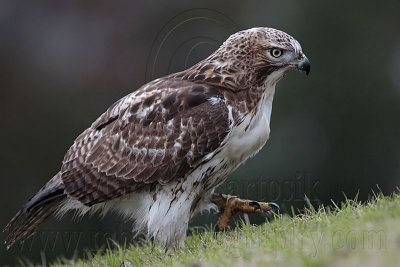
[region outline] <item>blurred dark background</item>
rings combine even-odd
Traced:
[[[400,183],[400,32],[400,1],[319,1],[315,0],[267,1],[112,1],[23,1],[1,0],[0,5],[0,38],[1,164],[0,225],[4,226],[30,196],[58,171],[64,154],[75,138],[115,101],[153,79],[185,68],[208,56],[231,34],[237,31],[257,26],[269,26],[284,30],[299,40],[312,65],[311,74],[307,77],[294,72],[279,83],[275,98],[271,126],[271,137],[265,148],[255,157],[233,174],[220,191],[260,200],[273,200],[289,211],[291,206],[302,210],[305,193],[315,205],[341,201],[345,196],[367,200],[373,190],[391,194]],[[51,220],[43,225],[37,235],[23,246],[15,246],[7,253],[4,246],[0,247],[0,264],[17,265],[16,258],[25,258],[35,262],[47,263],[62,255],[68,258],[84,255],[84,251],[96,250],[105,245],[107,238],[120,239],[114,235],[129,232],[129,224],[124,224],[113,215],[101,220],[97,217],[74,223],[68,218],[59,222]],[[215,221],[215,217],[205,216],[194,221],[193,226]]]

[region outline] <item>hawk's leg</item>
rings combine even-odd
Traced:
[[[211,198],[211,202],[215,204],[219,208],[220,214],[217,224],[218,230],[224,230],[228,228],[230,220],[236,213],[240,212],[249,214],[252,213],[257,213],[261,214],[265,213],[269,213],[273,211],[273,209],[279,209],[278,205],[272,202],[261,202],[237,198],[239,197],[224,194],[214,193]]]

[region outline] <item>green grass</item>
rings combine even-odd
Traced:
[[[139,246],[132,246],[126,249],[121,247],[96,255],[92,255],[92,259],[63,263],[66,266],[119,266],[125,261],[130,266],[279,266],[400,266],[400,195],[385,197],[379,194],[372,200],[363,204],[353,200],[349,200],[333,208],[307,209],[304,215],[292,218],[284,216],[276,219],[272,222],[257,226],[243,225],[230,232],[216,234],[211,232],[196,234],[187,238],[185,250],[177,252],[173,255],[165,254],[160,247],[152,247],[149,243]],[[61,262],[54,265],[61,265]]]

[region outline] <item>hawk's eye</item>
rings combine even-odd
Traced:
[[[280,49],[275,48],[271,50],[270,49],[270,53],[273,57],[277,58],[280,57],[283,53],[284,52]]]

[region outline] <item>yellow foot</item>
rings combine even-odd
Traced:
[[[214,193],[211,198],[211,202],[214,203],[218,207],[221,214],[218,220],[217,225],[217,231],[226,230],[228,227],[231,219],[236,213],[240,212],[248,214],[252,213],[267,214],[273,212],[273,209],[279,210],[279,206],[275,203],[271,202],[261,202],[237,198],[239,197],[224,194]]]

